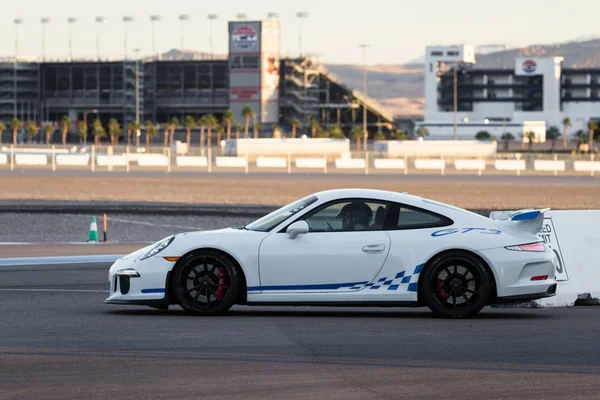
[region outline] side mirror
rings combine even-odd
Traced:
[[[294,239],[300,234],[304,234],[308,233],[309,229],[308,223],[304,220],[300,220],[293,223],[289,226],[288,227],[286,231],[286,234],[289,239]]]

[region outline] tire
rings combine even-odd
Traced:
[[[189,254],[180,260],[173,270],[171,287],[178,304],[189,314],[205,316],[223,314],[231,308],[236,300],[240,285],[240,273],[236,264],[225,254],[211,250],[200,250]]]
[[[492,291],[492,276],[487,266],[478,258],[468,253],[460,251],[451,251],[435,257],[427,264],[422,273],[419,282],[419,290],[420,296],[431,310],[438,316],[457,319],[474,317],[487,303]]]

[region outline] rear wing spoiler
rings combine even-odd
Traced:
[[[510,225],[517,229],[533,234],[537,234],[542,228],[544,218],[544,214],[550,210],[550,208],[544,209],[526,209],[515,211],[492,211],[489,218],[495,221]]]

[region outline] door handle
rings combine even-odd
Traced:
[[[385,245],[381,244],[373,244],[369,245],[366,245],[362,247],[362,251],[369,254],[377,254],[382,253],[385,249]]]

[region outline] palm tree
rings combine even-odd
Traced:
[[[33,140],[33,136],[37,134],[39,130],[35,122],[33,121],[28,121],[26,125],[26,130],[28,134],[28,143],[31,143]]]
[[[208,116],[204,115],[198,119],[198,123],[200,126],[200,149],[203,149],[204,145],[205,130],[207,126],[208,120],[207,122],[207,117]]]
[[[171,127],[170,123],[163,123],[159,125],[163,130],[163,135],[164,139],[163,146],[165,148],[169,147],[169,143],[168,145],[170,134],[170,127]]]
[[[245,138],[248,138],[248,132],[250,124],[250,120],[251,118],[255,118],[256,115],[254,111],[251,106],[245,106],[242,111],[242,115],[245,119]]]
[[[342,128],[338,125],[333,125],[329,130],[329,135],[327,135],[331,138],[337,139],[341,139],[344,138],[344,134]]]
[[[146,151],[149,151],[150,146],[153,138],[157,136],[157,129],[155,123],[149,120],[148,119],[145,123],[146,132],[145,133],[146,147]]]
[[[236,133],[236,140],[240,139],[239,138],[240,131],[244,128],[243,127],[241,124],[237,123],[236,123],[234,127],[234,129]]]
[[[128,122],[127,125],[127,146],[130,146],[131,144],[131,134],[135,129],[135,124],[132,122]]]
[[[546,135],[546,139],[547,139],[551,140],[552,146],[552,150],[554,151],[555,149],[556,139],[561,136],[560,129],[556,126],[552,126],[547,130]]]
[[[476,133],[475,138],[479,141],[490,141],[492,137],[492,135],[487,131],[483,130]]]
[[[77,128],[79,139],[80,137],[80,145],[82,141],[85,142],[86,142],[87,132],[87,124],[82,121],[81,120],[78,124]]]
[[[426,127],[422,126],[420,126],[416,131],[417,136],[418,136],[424,139],[425,137],[430,135],[430,133]]]
[[[406,140],[407,136],[406,132],[405,132],[399,128],[397,128],[393,131],[392,136],[393,136],[395,140],[397,140],[401,141]]]
[[[373,137],[374,140],[385,140],[386,138],[385,134],[383,132],[379,131],[375,133]]]
[[[13,144],[16,145],[17,143],[17,133],[20,128],[21,130],[22,125],[21,121],[17,118],[16,117],[11,120],[11,126],[13,130]]]
[[[311,119],[309,124],[310,124],[311,131],[311,135],[312,137],[316,137],[316,135],[317,131],[320,126],[318,120],[313,120]]]
[[[174,137],[175,130],[180,124],[179,120],[175,117],[173,117],[170,122],[170,131],[169,142],[169,146],[171,146],[173,145]]]
[[[594,121],[590,120],[588,124],[589,132],[590,130],[589,137],[589,151],[591,152],[593,151],[593,147],[595,131],[598,129],[598,124]]]
[[[528,141],[528,148],[530,152],[532,149],[533,142],[535,138],[535,133],[532,131],[528,131],[521,135],[522,137],[522,149],[524,149],[524,143],[526,138]]]
[[[190,149],[191,139],[191,130],[195,129],[197,126],[197,122],[194,118],[194,117],[188,115],[188,116],[185,117],[183,125],[187,132],[186,141],[188,149],[189,150]]]
[[[300,127],[300,121],[297,119],[292,119],[290,122],[292,129],[292,138],[296,138],[297,129]]]
[[[62,134],[62,144],[64,145],[66,144],[67,136],[68,132],[70,128],[71,122],[70,118],[66,115],[62,115],[64,116],[61,118]]]
[[[118,142],[119,137],[121,136],[122,132],[120,125],[116,119],[112,118],[113,119],[110,119],[108,127],[109,131],[109,135],[111,139],[111,145],[115,146]]]
[[[569,127],[573,126],[572,125],[570,118],[566,117],[567,118],[564,118],[562,122],[563,126],[563,148],[566,149],[567,149],[568,132]]]
[[[94,135],[95,145],[99,145],[100,143],[100,138],[106,137],[106,132],[102,125],[101,121],[98,119],[96,119],[93,126],[94,131],[93,133]]]
[[[275,137],[276,133],[280,129],[278,124],[275,123],[271,125],[272,132],[274,133],[272,133],[273,139]]]
[[[55,128],[52,124],[48,123],[45,126],[44,124],[43,130],[45,134],[46,140],[46,144],[49,145],[50,143],[51,137],[55,130]],[[83,125],[84,125],[83,122],[79,122],[80,126]]]
[[[5,124],[1,121],[0,122],[0,142],[1,144],[2,134],[5,130],[7,130],[7,128]]]
[[[230,109],[229,109],[224,112],[222,119],[222,123],[227,127],[227,140],[231,140],[231,128],[232,124],[235,120],[235,117],[233,113]],[[217,141],[220,143],[220,140]]]
[[[318,138],[328,138],[329,136],[329,132],[323,128],[324,127],[319,126],[316,131],[315,137]]]
[[[263,124],[259,122],[256,122],[254,125],[254,139],[258,139],[260,130],[264,129],[263,128]]]
[[[360,140],[363,136],[364,138],[364,133],[362,127],[359,126],[355,126],[351,131],[350,133],[350,137],[355,139],[356,143],[357,151],[360,151]]]
[[[507,151],[508,151],[509,143],[511,141],[515,139],[515,137],[510,132],[506,132],[501,135],[501,140],[505,141],[504,142],[504,150]]]
[[[212,129],[215,129],[219,124],[217,118],[212,114],[208,114],[204,117],[206,117],[205,121],[207,130],[207,148],[211,148]]]

